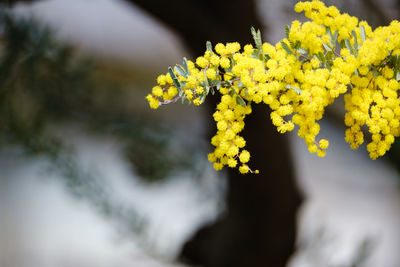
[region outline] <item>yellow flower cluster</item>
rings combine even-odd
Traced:
[[[359,22],[357,18],[342,13],[334,6],[327,7],[320,1],[297,2],[295,12],[303,12],[311,20],[304,23],[294,20],[291,26],[286,28],[286,38],[275,45],[261,42],[260,33],[252,29],[256,46],[248,45],[244,46],[242,52],[239,43],[217,44],[213,50],[209,42],[204,55],[196,59],[195,63],[185,60],[183,66],[178,65],[167,73],[158,77],[158,84],[147,97],[150,107],[155,109],[162,105],[181,100],[198,105],[204,102],[207,95],[218,92],[222,98],[213,116],[218,130],[211,142],[215,149],[208,157],[218,171],[226,165],[232,168],[238,167],[241,173],[255,172],[247,165],[250,159],[250,153],[244,149],[246,142],[239,134],[245,126],[244,117],[251,113],[251,104],[265,103],[273,110],[270,115],[272,122],[280,133],[291,131],[298,125],[298,136],[304,139],[310,152],[323,158],[330,143],[326,139],[316,140],[320,127],[317,121],[323,118],[326,107],[334,102],[340,95],[345,94],[345,124],[348,128],[345,134],[345,139],[354,150],[364,142],[364,129],[368,128],[371,135],[371,142],[366,146],[372,159],[384,155],[400,132],[400,94],[400,23],[394,20],[388,27],[379,27],[373,31],[366,21]]]
[[[233,168],[237,166],[239,160],[240,164],[239,171],[246,174],[250,169],[246,163],[250,160],[250,156],[249,152],[243,149],[246,143],[243,137],[239,136],[238,133],[245,127],[244,118],[246,115],[251,113],[251,108],[250,103],[243,107],[243,106],[237,104],[235,99],[228,94],[226,88],[221,88],[222,94],[221,101],[217,106],[217,111],[212,115],[217,124],[217,133],[211,140],[211,144],[215,146],[216,148],[214,152],[209,154],[208,157],[209,161],[214,162],[214,168],[218,170],[222,169],[225,164]]]

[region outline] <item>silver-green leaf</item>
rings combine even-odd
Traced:
[[[245,105],[246,107],[246,103],[241,96],[237,95],[236,98],[236,100],[237,104],[238,104],[244,107]]]
[[[256,31],[254,27],[251,27],[251,33],[252,35],[257,48],[261,53],[262,55],[262,45],[261,34],[260,30],[258,30]]]
[[[333,38],[332,32],[330,27],[326,27],[326,32],[330,38],[331,41]]]
[[[288,85],[285,86],[286,89],[291,89],[295,91],[296,93],[300,95],[302,91],[301,90],[301,89],[294,86],[288,84]]]
[[[281,45],[283,49],[284,48],[287,53],[287,54],[291,55],[293,53],[287,44],[283,41],[281,41]]]
[[[338,30],[335,30],[334,34],[333,35],[333,39],[331,41],[332,46],[335,47],[336,47],[336,43],[338,38]]]
[[[175,86],[176,87],[177,87],[179,94],[179,96],[182,96],[183,94],[183,90],[179,81],[176,76],[171,67],[170,68],[169,66],[168,71],[172,79]]]
[[[349,40],[349,39],[346,38],[344,41],[344,43],[346,47],[350,52],[352,54],[353,54],[353,50],[351,46],[351,44]]]
[[[323,48],[324,46],[325,50],[330,51],[332,51],[332,48],[328,45],[324,43],[323,44]]]
[[[174,68],[175,72],[179,74],[181,76],[185,78],[187,78],[188,77],[186,72],[185,71],[182,66],[178,65],[177,64]]]
[[[354,38],[354,46],[353,46],[355,51],[358,51],[358,40],[357,35],[355,31],[356,30],[352,30],[352,34]]]
[[[290,29],[288,25],[285,25],[285,34],[287,39],[289,39],[289,37]]]
[[[301,54],[307,54],[307,51],[303,48],[299,48],[295,51]]]
[[[189,76],[190,74],[189,69],[187,61],[187,60],[184,56],[183,61],[183,66],[185,70],[185,71]]]
[[[212,45],[210,41],[207,41],[206,44],[206,50],[212,52]]]
[[[365,42],[366,38],[366,35],[365,28],[362,24],[360,27],[360,35],[362,42]]]
[[[206,90],[206,94],[208,94],[210,90],[210,86],[208,80],[206,72],[206,70],[203,70],[204,75],[205,79],[204,81],[205,85],[204,83]]]
[[[326,60],[324,54],[321,52],[315,55],[318,59],[320,62],[325,62]]]

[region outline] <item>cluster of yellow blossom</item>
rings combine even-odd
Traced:
[[[147,97],[151,108],[155,109],[162,105],[180,100],[199,105],[204,102],[207,95],[218,92],[222,98],[213,116],[218,130],[211,142],[215,149],[208,157],[218,171],[226,165],[233,168],[238,167],[241,173],[256,172],[251,170],[247,164],[250,158],[250,153],[244,149],[246,142],[239,134],[245,126],[244,117],[251,113],[251,104],[265,103],[273,110],[270,115],[272,122],[280,133],[291,131],[298,125],[298,136],[304,139],[310,152],[323,158],[330,143],[326,139],[316,140],[320,127],[317,121],[323,117],[326,107],[334,102],[340,95],[344,94],[346,114],[345,119],[346,130],[345,139],[354,150],[365,141],[363,130],[368,127],[372,141],[366,146],[372,159],[385,154],[400,132],[400,94],[400,22],[394,20],[389,26],[377,28],[373,31],[366,21],[359,22],[357,18],[342,13],[334,6],[327,7],[320,1],[297,2],[295,12],[303,12],[311,20],[303,23],[293,21],[291,27],[286,27],[286,37],[274,46],[268,43],[262,43],[260,33],[252,29],[256,46],[244,45],[242,52],[239,43],[217,44],[213,50],[210,43],[207,43],[207,51],[194,62],[184,59],[183,66],[177,65],[174,69],[170,68],[167,74],[158,76],[158,84]]]

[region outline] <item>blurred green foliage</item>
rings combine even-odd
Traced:
[[[154,182],[173,177],[179,171],[200,172],[196,158],[205,155],[198,149],[193,149],[199,143],[177,146],[176,140],[182,133],[172,124],[150,116],[143,112],[139,114],[132,109],[128,109],[121,101],[144,101],[144,96],[135,100],[126,89],[126,85],[109,80],[98,73],[100,66],[97,62],[79,57],[73,47],[61,43],[54,36],[52,30],[34,20],[14,15],[6,8],[0,5],[0,149],[13,147],[22,150],[24,155],[44,157],[51,165],[49,172],[56,172],[71,193],[91,204],[101,214],[111,219],[125,231],[140,234],[146,225],[145,220],[136,212],[134,208],[116,200],[109,191],[108,185],[92,170],[85,170],[76,157],[76,153],[68,140],[68,133],[59,133],[72,126],[84,131],[85,136],[98,136],[119,140],[123,147],[123,151],[137,177],[147,182]]]
[[[127,157],[137,174],[148,181],[154,181],[173,176],[175,171],[193,169],[196,155],[190,147],[174,148],[171,142],[176,136],[177,132],[174,127],[155,118],[134,113],[120,105],[121,94],[126,93],[113,83],[95,75],[97,66],[95,62],[77,57],[73,48],[57,41],[50,29],[30,19],[17,17],[8,12],[6,8],[0,7],[0,147],[14,144],[22,146],[28,154],[44,154],[55,158],[65,147],[62,140],[48,132],[49,126],[61,126],[70,123],[80,123],[93,134],[111,135],[123,141]]]

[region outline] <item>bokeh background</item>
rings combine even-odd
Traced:
[[[258,106],[246,122],[248,129],[245,133],[256,165],[263,174],[256,176],[242,176],[233,171],[215,172],[205,156],[212,149],[208,141],[215,128],[211,115],[216,99],[210,98],[208,106],[169,105],[155,111],[149,108],[145,99],[157,76],[186,57],[193,59],[204,51],[206,39],[216,42],[240,41],[242,45],[251,42],[250,25],[263,29],[263,40],[275,43],[284,37],[284,26],[294,19],[305,19],[293,11],[294,0],[208,1],[41,0],[37,1],[5,1],[1,7],[0,20],[0,267],[16,267],[201,266],[340,267],[361,266],[400,267],[400,145],[398,140],[389,155],[375,161],[370,160],[364,146],[353,152],[344,141],[343,101],[328,110],[326,119],[321,122],[321,136],[330,140],[331,145],[325,158],[321,159],[309,154],[303,142],[296,134],[278,135],[271,125],[267,109]],[[376,26],[387,24],[400,16],[400,2],[392,0],[325,1]]]

